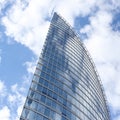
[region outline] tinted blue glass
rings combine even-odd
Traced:
[[[24,108],[20,119],[37,120],[46,120],[50,119],[55,120],[109,120],[109,114],[107,108],[106,103],[100,83],[93,64],[90,59],[89,55],[84,46],[73,30],[60,16],[55,13],[51,22],[50,28],[47,36],[41,56],[38,62],[37,68],[33,79],[25,105],[26,108]]]
[[[45,103],[46,98],[47,97],[42,95],[41,98],[41,102]]]

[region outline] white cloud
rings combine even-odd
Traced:
[[[112,18],[113,17],[111,13],[105,11],[101,11],[99,12],[94,16],[90,18],[90,20],[91,24],[86,26],[84,27],[86,28],[81,29],[81,32],[83,32],[87,33],[88,37],[88,39],[86,41],[87,46],[92,55],[93,55],[94,59],[96,59],[103,62],[106,61],[108,61],[113,62],[111,61],[116,60],[116,62],[118,62],[120,61],[120,57],[118,55],[120,51],[119,47],[120,43],[120,32],[116,32],[112,30],[111,26]],[[109,53],[111,54],[108,54]]]
[[[5,106],[1,109],[0,110],[0,120],[10,120],[10,111],[8,107],[6,106]]]
[[[2,18],[2,21],[3,23],[6,27],[6,34],[9,36],[14,38],[15,40],[16,41],[26,46],[32,50],[35,54],[39,55],[41,47],[43,46],[43,43],[48,30],[49,22],[45,20],[47,13],[45,9],[45,8],[49,7],[47,3],[46,5],[44,0],[44,2],[38,1],[30,1],[29,6],[23,9],[23,3],[19,0],[11,7],[11,8],[8,12],[6,16]]]

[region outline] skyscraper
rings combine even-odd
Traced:
[[[105,98],[100,82],[99,78],[96,71],[93,63],[85,47],[79,38],[71,27],[56,13],[54,13],[46,39],[41,55],[38,62],[28,94],[26,100],[20,119],[21,120],[109,120],[109,114]]]

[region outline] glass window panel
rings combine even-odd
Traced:
[[[22,113],[22,117],[24,118],[28,118],[27,117],[29,113],[29,110],[25,108],[24,108]]]
[[[43,114],[45,109],[45,106],[41,104],[38,104],[37,111]]]
[[[52,103],[51,99],[47,98],[46,100],[46,104],[49,106],[51,106],[51,101]]]
[[[33,78],[34,81],[39,81],[39,77],[36,75],[34,75]]]
[[[41,94],[40,94],[36,92],[35,95],[35,99],[39,101],[41,98]]]
[[[56,102],[54,101],[52,101],[52,107],[55,108],[56,108]]]
[[[34,84],[36,83],[32,81],[31,88],[35,90],[37,88],[37,84]]]
[[[44,86],[48,87],[48,81],[44,81]]]
[[[47,88],[44,87],[42,91],[43,94],[47,94]]]
[[[53,93],[53,99],[57,100],[57,94],[55,93]]]
[[[40,77],[39,82],[39,83],[43,84],[44,80],[44,79]]]
[[[32,99],[33,98],[35,94],[34,91],[30,90],[29,89],[28,97],[29,95]]]
[[[42,70],[41,72],[41,77],[43,77],[44,79],[45,74]]]
[[[26,106],[30,106],[32,104],[33,100],[29,98],[28,97],[26,104]]]
[[[52,91],[48,90],[47,91],[47,95],[50,97],[52,97]]]
[[[29,111],[29,113],[27,117],[29,120],[35,120],[36,115],[37,114],[32,111]]]
[[[48,118],[50,114],[50,109],[49,108],[45,108],[44,115],[46,115]]]
[[[40,93],[41,92],[43,91],[43,87],[41,85],[37,85],[37,89]]]
[[[42,95],[41,98],[41,102],[45,103],[46,98],[47,97]]]

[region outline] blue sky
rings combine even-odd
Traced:
[[[0,120],[18,120],[21,113],[22,108],[24,104],[25,99],[35,68],[36,64],[42,48],[49,26],[51,17],[55,11],[59,13],[67,22],[71,24],[78,33],[81,39],[84,43],[91,55],[94,61],[104,87],[108,102],[111,116],[112,120],[120,120],[120,58],[120,0],[43,0],[0,0]]]

